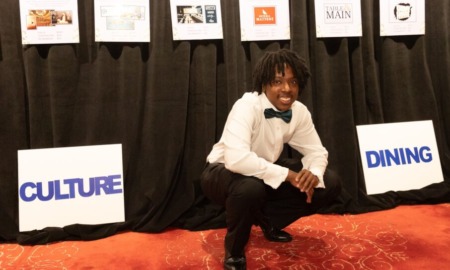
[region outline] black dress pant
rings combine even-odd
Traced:
[[[301,217],[313,214],[321,207],[329,203],[340,194],[340,180],[328,169],[324,177],[326,189],[316,188],[311,203],[306,203],[306,194],[294,187],[288,182],[284,182],[276,189],[271,188],[260,179],[231,172],[221,163],[213,163],[206,166],[201,176],[201,186],[204,194],[214,202],[225,207],[226,213],[227,233],[225,239],[225,248],[227,253],[232,256],[243,256],[245,247],[249,239],[252,225],[260,225],[262,220],[277,228],[282,229]],[[295,171],[300,171],[302,166],[298,159],[282,159],[276,163]]]

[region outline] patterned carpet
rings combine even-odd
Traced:
[[[356,215],[315,215],[303,218],[286,228],[295,237],[291,243],[279,243],[267,242],[258,227],[254,227],[247,250],[248,269],[300,269],[304,270],[333,269],[402,269],[450,269],[450,204],[402,206],[390,210]],[[37,246],[22,246],[14,244],[0,244],[0,269],[222,269],[224,229],[193,232],[177,229],[158,234],[149,234],[130,232],[125,232],[104,239],[86,242],[78,241],[69,241]]]

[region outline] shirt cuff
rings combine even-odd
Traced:
[[[319,184],[315,187],[318,188],[325,188],[325,186],[323,178],[323,174],[321,170],[315,168],[311,168],[313,169],[310,169],[310,172],[316,176],[317,176],[319,180]]]
[[[267,170],[267,171],[263,178],[264,183],[268,185],[274,189],[276,189],[286,180],[288,173],[289,169],[284,167],[273,164],[272,165],[273,167],[269,170]]]

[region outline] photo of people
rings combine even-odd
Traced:
[[[48,27],[58,25],[63,25],[72,24],[72,11],[66,11],[44,10],[29,10],[26,20],[27,20],[27,30],[34,30],[40,27]]]
[[[72,24],[72,11],[55,11],[56,15],[56,19],[57,23],[55,24]]]

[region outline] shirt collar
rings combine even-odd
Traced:
[[[268,99],[265,93],[261,93],[259,96],[261,101],[262,109],[271,108],[277,111],[279,111]]]

